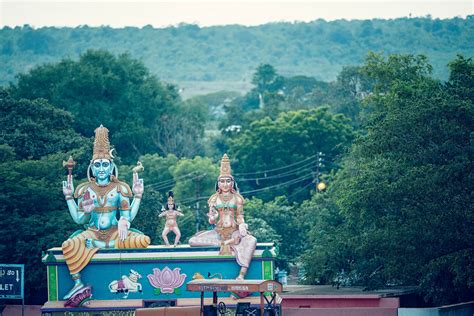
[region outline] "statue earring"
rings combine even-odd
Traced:
[[[118,178],[118,169],[115,165],[114,163],[112,174],[113,173],[115,173],[115,175],[114,175],[117,180]]]
[[[87,177],[90,183],[91,181],[92,183],[92,178],[90,174],[91,174],[91,165],[89,164],[87,171]]]

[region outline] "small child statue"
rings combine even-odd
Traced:
[[[167,203],[162,209],[162,213],[158,216],[161,217],[166,216],[166,221],[165,226],[162,232],[162,237],[166,245],[170,246],[167,236],[170,231],[174,231],[175,235],[174,247],[178,245],[181,235],[177,222],[177,216],[184,216],[179,207],[177,208],[174,202],[174,195],[172,191],[169,191],[168,196]]]

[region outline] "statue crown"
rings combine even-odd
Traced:
[[[174,202],[174,195],[173,191],[169,191],[168,196],[168,200],[167,198],[168,203],[173,204]]]
[[[93,156],[92,160],[99,159],[107,159],[111,160],[111,158],[109,136],[108,137],[109,130],[106,128],[101,124],[98,128],[95,129],[95,137],[93,149]]]
[[[220,169],[220,173],[219,177],[232,177],[231,172],[230,160],[226,153],[224,154],[221,160]]]

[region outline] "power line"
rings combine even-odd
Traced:
[[[180,179],[186,178],[193,175],[197,173],[196,171],[193,171],[187,174],[182,175],[176,178],[173,178],[157,182],[149,184],[150,185],[152,186],[166,184],[173,182]]]
[[[318,155],[314,155],[305,159],[288,165],[272,169],[265,170],[261,171],[244,173],[235,173],[234,176],[249,175],[254,175],[262,173],[269,173],[275,171],[284,169],[300,164],[316,157]]]
[[[156,190],[161,191],[164,189],[167,189],[164,191],[167,191],[172,188],[175,184],[174,183],[170,183],[170,184],[162,186],[156,187],[151,187]]]
[[[283,187],[297,183],[310,179],[314,176],[312,175],[306,175],[299,178],[294,179],[281,183],[258,189],[240,192],[240,194],[244,194],[255,193],[267,190],[269,189]],[[206,200],[209,198],[207,197],[203,197],[199,198],[190,198],[179,201],[182,205],[186,205],[188,206],[198,201]]]
[[[311,182],[307,184],[297,190],[296,189],[293,193],[288,196],[285,197],[289,200],[292,197],[298,194],[308,187],[314,184],[312,183],[314,182]]]
[[[254,181],[272,179],[280,178],[296,173],[300,172],[304,170],[310,170],[312,169],[307,167],[313,165],[315,161],[311,161],[308,163],[303,165],[298,167],[298,168],[287,171],[284,172],[279,174],[268,176],[263,175],[262,177],[254,178],[247,178],[237,180],[240,182],[245,181]]]
[[[272,172],[289,168],[306,162],[316,157],[318,155],[313,155],[303,160],[284,166],[272,169],[254,172],[240,173],[235,173],[234,176],[249,175],[254,175],[263,174],[262,177],[253,178],[249,178],[239,179],[239,181],[253,181],[262,179],[267,179],[278,178],[298,172],[299,170],[312,164],[314,161],[305,164],[295,169],[290,171],[286,171],[280,174],[265,176],[266,173]],[[172,187],[177,180],[184,179],[196,174],[196,171],[194,171],[176,178],[173,178],[157,182],[147,184],[147,186],[152,187],[156,189],[160,189],[170,187]],[[206,174],[197,175],[197,176],[187,180],[193,180],[202,176],[205,176]]]
[[[177,180],[185,178],[193,175],[194,173],[195,175],[195,171],[181,176],[175,179],[176,178],[173,178],[157,182],[149,184],[149,186],[157,186],[166,185],[175,182]]]
[[[242,194],[254,193],[267,190],[267,189],[276,188],[293,184],[306,180],[307,180],[313,177],[313,175],[305,175],[305,176],[295,179],[279,184],[274,185],[263,188],[252,190],[239,193]]]
[[[197,197],[193,197],[191,198],[183,199],[181,202],[181,204],[188,205],[189,207],[188,203],[191,204],[192,204],[198,201],[206,200],[209,198],[207,197],[203,197],[195,198]]]
[[[191,173],[186,175],[187,176],[182,176],[175,179],[168,180],[169,183],[165,184],[160,184],[160,185],[157,183],[149,185],[150,186],[156,189],[170,187],[174,186],[175,181],[178,180],[183,179],[193,174],[197,174],[196,176],[192,178],[186,179],[183,181],[188,181],[200,178],[207,175],[206,173],[200,174],[198,174],[195,172]],[[163,182],[165,182],[164,180]]]
[[[263,180],[268,180],[281,178],[289,176],[304,171],[311,171],[312,169],[310,166],[315,162],[313,161],[310,162],[295,169],[278,174],[273,175],[269,176],[264,176],[257,178],[249,178],[239,179],[238,182],[254,181]],[[174,186],[175,182],[176,181],[172,180],[167,184],[158,185],[158,183],[147,185],[157,190],[163,189],[166,188],[170,188]],[[188,181],[196,179],[206,175],[207,174],[198,174],[198,175],[192,178],[184,180]],[[175,179],[179,181],[179,178]],[[180,178],[185,178],[184,176]]]

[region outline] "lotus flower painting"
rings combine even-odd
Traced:
[[[147,277],[151,285],[158,290],[156,294],[165,293],[176,293],[176,290],[181,286],[182,286],[186,277],[186,274],[180,274],[180,268],[175,268],[172,270],[168,267],[166,267],[161,270],[158,268],[153,268],[153,274],[149,274]]]

